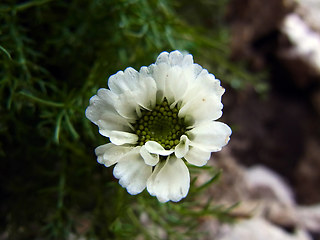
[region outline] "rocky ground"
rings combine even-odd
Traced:
[[[233,134],[229,145],[220,153],[214,154],[212,164],[223,169],[224,173],[219,183],[209,190],[208,195],[213,196],[216,202],[230,204],[240,201],[241,205],[233,212],[238,220],[234,225],[225,224],[221,225],[212,219],[206,219],[202,227],[210,232],[209,239],[229,240],[233,239],[314,240],[320,239],[320,76],[320,2],[316,0],[291,1],[287,0],[271,0],[263,6],[259,0],[233,0],[230,5],[228,16],[233,35],[232,46],[234,59],[250,61],[251,70],[260,71],[267,68],[271,70],[270,79],[271,90],[268,97],[264,98],[249,88],[240,94],[228,89],[223,99],[224,105],[224,121],[232,126]]]

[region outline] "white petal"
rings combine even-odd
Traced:
[[[196,80],[197,84],[199,84],[203,86],[207,89],[210,94],[213,94],[221,97],[225,91],[225,89],[221,87],[220,82],[218,79],[216,79],[214,75],[210,73],[205,69],[203,69],[199,74]]]
[[[185,55],[181,64],[183,67],[190,67],[194,64],[193,57],[191,54],[186,54],[188,55]]]
[[[179,143],[175,148],[175,155],[177,158],[181,158],[185,156],[185,155],[188,151],[189,149],[189,145],[190,141],[186,135],[182,135],[180,138],[180,142]]]
[[[149,141],[145,143],[145,146],[146,148],[150,153],[157,154],[164,156],[167,156],[174,152],[174,150],[167,150],[162,147],[158,142],[153,141]]]
[[[211,152],[209,151],[205,151],[197,147],[193,146],[192,145],[189,149],[189,150],[185,156],[183,157],[191,164],[200,167],[206,165],[207,161],[209,160],[211,156]]]
[[[184,56],[177,50],[172,52],[169,55],[169,61],[171,66],[180,65],[182,64]]]
[[[183,160],[179,159],[174,156],[170,156],[165,162],[164,164],[158,164],[156,168],[147,182],[147,189],[150,194],[156,196],[160,202],[174,201],[175,202],[179,201],[186,196],[189,190],[190,182],[190,178],[189,171],[185,164],[184,164]]]
[[[202,70],[201,66],[197,64],[190,64],[193,62],[192,55],[188,55],[183,60],[188,59],[188,56],[192,57],[185,63],[183,62],[181,67],[179,66],[172,67],[172,71],[175,73],[168,76],[168,81],[166,83],[171,91],[174,98],[174,105],[180,101],[184,102],[184,104],[189,101],[203,89],[199,88],[199,84],[195,84],[197,78],[199,74]],[[173,80],[169,80],[170,78]]]
[[[156,99],[157,87],[156,83],[154,79],[148,76],[149,77],[143,77],[142,78],[143,74],[141,74],[141,78],[139,80],[139,86],[140,92],[138,97],[137,95],[137,100],[139,105],[145,108],[150,110],[154,108],[156,104]]]
[[[118,114],[104,113],[106,114],[101,115],[101,118],[103,118],[99,120],[95,123],[99,126],[99,132],[104,136],[109,137],[110,132],[114,130],[119,131],[123,131],[125,132],[130,131],[130,125],[127,119],[124,118]]]
[[[150,177],[152,171],[152,167],[145,164],[139,153],[139,146],[126,155],[122,160],[118,162],[113,171],[114,176],[119,179],[119,183],[122,187],[126,188],[129,193],[133,195],[137,194],[143,191],[146,186],[147,179]]]
[[[110,77],[108,81],[108,85],[111,91],[117,94],[120,94],[125,93],[129,91],[133,91],[138,88],[138,81],[139,73],[134,69],[130,67],[126,69],[124,70],[126,71],[119,71],[115,74],[111,76]]]
[[[204,122],[199,125],[195,127],[191,130],[186,133],[191,141],[190,145],[193,146],[200,148],[205,151],[207,151],[214,152],[222,150],[220,149],[227,144],[230,138],[229,138],[232,132],[229,126],[223,123],[215,121],[207,121],[209,122]]]
[[[157,85],[158,92],[157,97],[157,101],[162,101],[165,96],[169,103],[175,102],[175,94],[180,97],[181,91],[184,92],[183,88],[184,89],[186,89],[186,86],[182,84],[184,79],[181,75],[181,68],[182,64],[186,64],[190,62],[190,57],[187,57],[184,63],[184,56],[178,51],[174,51],[170,53],[165,52],[161,53],[157,59],[155,64],[149,65],[148,69],[150,73],[155,80]],[[182,87],[182,90],[179,87]]]
[[[164,165],[166,161],[160,161],[155,167],[150,177],[148,178],[147,183],[147,191],[148,191],[150,195],[155,196],[156,196],[154,185],[155,180],[159,172],[162,168]]]
[[[188,55],[184,56],[180,51],[174,51],[169,54],[168,59],[165,57],[165,61],[157,62],[154,68],[154,76],[156,80],[160,83],[159,89],[163,91],[163,94],[166,98],[170,104],[174,102],[176,104],[184,95],[187,91],[188,85],[189,87],[189,82],[195,80],[194,74],[193,61],[192,55]]]
[[[188,118],[192,117],[193,121],[197,123],[201,121],[215,120],[221,117],[222,113],[221,109],[222,111],[223,106],[220,99],[219,99],[215,96],[211,96],[204,93],[202,94],[199,93],[199,95],[186,103],[180,110],[179,113],[179,117],[187,117],[186,121],[190,120]],[[190,123],[188,124],[192,124],[194,123]]]
[[[210,120],[215,120],[221,117],[222,111],[223,106],[221,102],[221,97],[224,93],[224,89],[220,85],[220,81],[216,79],[213,74],[209,74],[206,69],[202,69],[200,73],[199,72],[200,68],[195,68],[194,79],[191,81],[189,81],[190,86],[187,91],[183,96],[181,108],[179,112],[179,117],[192,116],[193,121],[197,123],[201,121]],[[191,73],[188,75],[192,75]]]
[[[154,64],[169,63],[169,53],[167,52],[162,52],[157,58],[156,63]]]
[[[166,84],[167,88],[166,89],[165,96],[167,99],[169,103],[176,102],[180,101],[183,97],[184,96],[189,85],[188,76],[186,76],[186,71],[185,73],[184,69],[179,66],[174,66],[169,69],[167,73]]]
[[[103,162],[105,162],[104,158],[104,154],[108,149],[112,147],[113,144],[107,143],[109,144],[106,144],[99,146],[95,149],[95,153],[97,157],[97,161],[101,164],[106,164]],[[111,161],[105,166],[110,166],[116,163],[118,161]]]
[[[140,77],[145,77],[143,78],[150,77],[150,73],[151,74],[148,67],[144,66],[142,66],[139,71],[140,75]]]
[[[194,78],[196,78],[200,75],[203,70],[203,68],[198,64],[193,64],[192,66],[193,68]]]
[[[155,106],[156,98],[157,86],[154,79],[145,71],[146,67],[141,69],[141,73],[130,67],[124,70],[124,72],[120,71],[110,77],[108,83],[109,87],[111,91],[117,94],[117,98],[114,104],[116,109],[119,113],[122,116],[129,119],[135,119],[139,116],[140,112],[140,106],[146,109],[150,109]]]
[[[115,108],[120,115],[125,118],[131,120],[135,120],[138,118],[137,117],[136,109],[139,107],[135,97],[134,92],[132,92],[128,91],[128,92],[121,94],[119,94],[114,104]]]
[[[121,160],[121,158],[125,156],[126,154],[127,153],[132,150],[132,147],[130,147],[118,146],[111,143],[107,143],[109,144],[102,145],[96,148],[95,151],[95,152],[97,156],[97,160],[100,164],[104,164],[107,168],[108,167],[116,163]]]
[[[100,129],[125,131],[130,129],[128,120],[119,114],[115,109],[114,104],[116,97],[110,90],[104,89],[99,89],[96,95],[91,98],[89,107],[86,110],[85,114],[87,118],[97,125]]]
[[[162,101],[164,97],[164,95],[166,91],[166,86],[165,81],[166,83],[167,74],[169,67],[170,66],[166,63],[161,63],[157,64],[153,64],[148,67],[148,70],[155,81],[157,86],[157,101]]]
[[[137,143],[138,137],[136,134],[126,132],[118,131],[111,131],[109,134],[110,141],[114,144],[117,145],[129,144],[133,144]],[[103,130],[99,132],[103,135]]]
[[[148,151],[145,146],[144,144],[140,149],[140,153],[146,164],[151,166],[155,166],[159,161],[159,155],[157,154],[153,154]]]

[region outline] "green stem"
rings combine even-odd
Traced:
[[[0,50],[2,50],[7,56],[11,61],[12,59],[12,58],[10,54],[5,48],[0,45]]]
[[[41,6],[42,5],[50,2],[54,0],[39,0],[37,1],[31,1],[19,4],[15,5],[17,6],[9,7],[2,7],[0,10],[0,12],[9,12],[11,11],[16,12],[23,11],[31,7]]]
[[[60,112],[57,118],[56,127],[54,137],[54,141],[58,144],[59,144],[59,140],[61,125],[62,118],[64,114],[64,111],[63,111],[61,112]]]
[[[64,103],[58,103],[42,99],[34,96],[24,91],[21,91],[18,93],[33,100],[34,101],[50,106],[59,108],[63,108],[65,106]]]
[[[27,65],[27,62],[24,51],[24,45],[20,35],[15,25],[15,12],[13,12],[11,22],[12,20],[12,25],[11,23],[10,29],[12,36],[16,44],[16,50],[18,54],[18,62],[21,66],[26,75],[27,80],[31,79],[31,75]]]

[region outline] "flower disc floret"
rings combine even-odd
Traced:
[[[172,149],[179,144],[181,136],[186,133],[186,126],[184,118],[179,118],[178,115],[179,110],[177,106],[170,108],[168,102],[165,98],[161,103],[156,105],[152,110],[141,110],[141,116],[136,122],[133,126],[138,137],[138,145],[142,146],[148,141],[154,141],[160,144],[164,149],[168,150]]]

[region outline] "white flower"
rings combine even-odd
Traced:
[[[164,52],[159,55],[155,63],[147,67],[142,67],[139,72],[130,67],[124,71],[120,71],[110,77],[108,81],[109,89],[99,89],[96,95],[90,99],[90,104],[86,111],[86,117],[99,127],[99,133],[110,139],[110,143],[97,147],[95,151],[99,163],[103,164],[107,167],[116,164],[113,171],[114,176],[119,179],[119,183],[131,194],[138,194],[146,188],[150,194],[157,197],[160,202],[173,201],[178,202],[188,194],[190,183],[190,174],[185,162],[198,166],[202,166],[206,164],[212,152],[218,151],[228,143],[231,130],[226,124],[216,121],[222,114],[222,105],[221,100],[224,90],[220,85],[220,81],[199,65],[194,64],[192,54],[184,55],[178,51]]]

